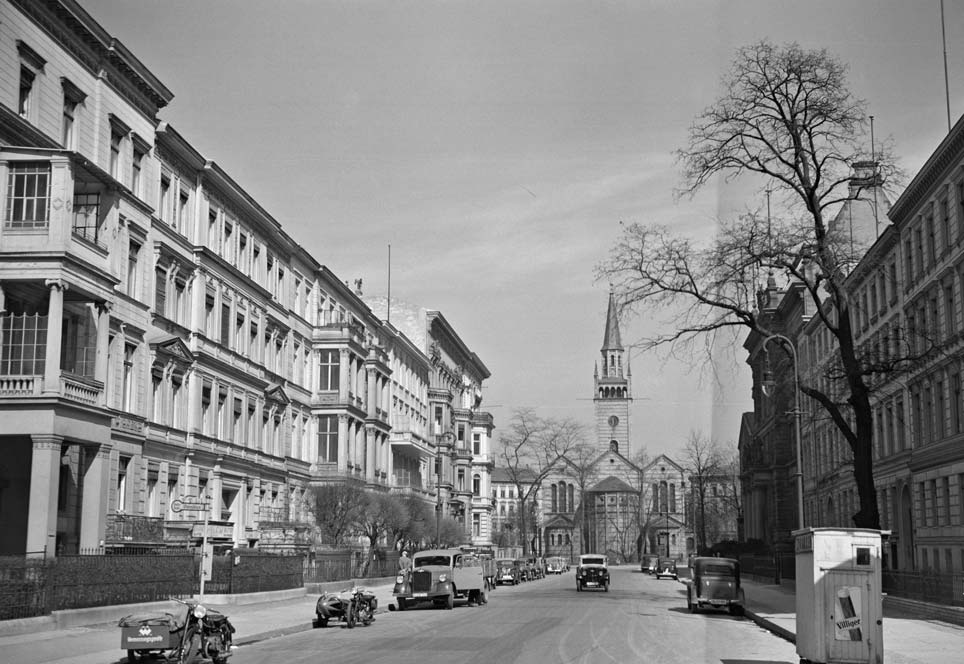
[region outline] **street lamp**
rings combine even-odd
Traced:
[[[794,378],[794,395],[795,399],[794,412],[796,443],[796,469],[795,475],[797,490],[797,500],[798,522],[800,530],[804,528],[804,514],[803,491],[801,419],[800,396],[800,388],[797,350],[792,340],[782,334],[774,333],[766,337],[761,343],[768,362],[767,345],[773,339],[780,339],[789,350],[793,364]],[[768,381],[772,383],[772,377],[769,381],[766,375],[770,372],[765,372],[763,384],[765,394]]]

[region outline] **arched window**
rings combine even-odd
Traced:
[[[659,511],[664,512],[668,511],[668,483],[665,481],[661,481],[659,485]]]
[[[568,502],[569,512],[575,512],[574,501],[574,487],[571,483],[568,487]]]
[[[557,485],[551,485],[551,512],[557,512]]]
[[[676,489],[675,484],[669,484],[669,512],[676,512]]]
[[[479,474],[474,474],[472,482],[473,484],[473,495],[477,496],[481,496],[481,478]]]
[[[566,488],[565,482],[559,482],[558,486],[559,488],[559,512],[566,512]]]

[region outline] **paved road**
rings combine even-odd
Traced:
[[[797,664],[794,646],[747,621],[720,613],[691,615],[685,610],[684,585],[670,580],[658,580],[627,567],[613,567],[611,592],[575,592],[574,572],[494,591],[487,605],[479,607],[457,606],[452,612],[429,607],[379,615],[374,624],[350,630],[337,626],[281,637],[237,648],[230,664],[308,663],[330,658],[340,664],[417,663],[497,664],[503,662],[526,664],[569,663],[599,664],[637,662],[677,664]]]

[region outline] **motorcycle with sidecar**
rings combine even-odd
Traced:
[[[132,664],[150,657],[162,657],[168,662],[179,664],[192,664],[199,657],[210,660],[215,664],[224,664],[231,655],[232,636],[236,631],[226,615],[208,608],[195,600],[187,600],[171,597],[172,601],[180,603],[186,607],[185,616],[181,618],[169,612],[155,614],[129,615],[120,619],[118,623],[122,630],[120,647],[127,650],[127,661]]]
[[[375,619],[374,615],[377,607],[377,599],[372,593],[366,592],[364,588],[355,587],[350,590],[345,590],[337,593],[323,592],[316,603],[316,616],[312,626],[319,627],[327,627],[330,620],[343,621],[348,628],[352,628],[357,624],[370,625]]]

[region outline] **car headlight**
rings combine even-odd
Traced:
[[[197,604],[193,609],[193,614],[195,618],[199,619],[203,619],[206,615],[207,611],[205,607],[201,604]]]
[[[447,578],[447,575],[445,574],[441,574],[439,577],[439,582],[442,583],[446,582]]]
[[[404,578],[402,575],[398,575],[396,578],[395,583],[398,584],[403,584],[404,582]]]

